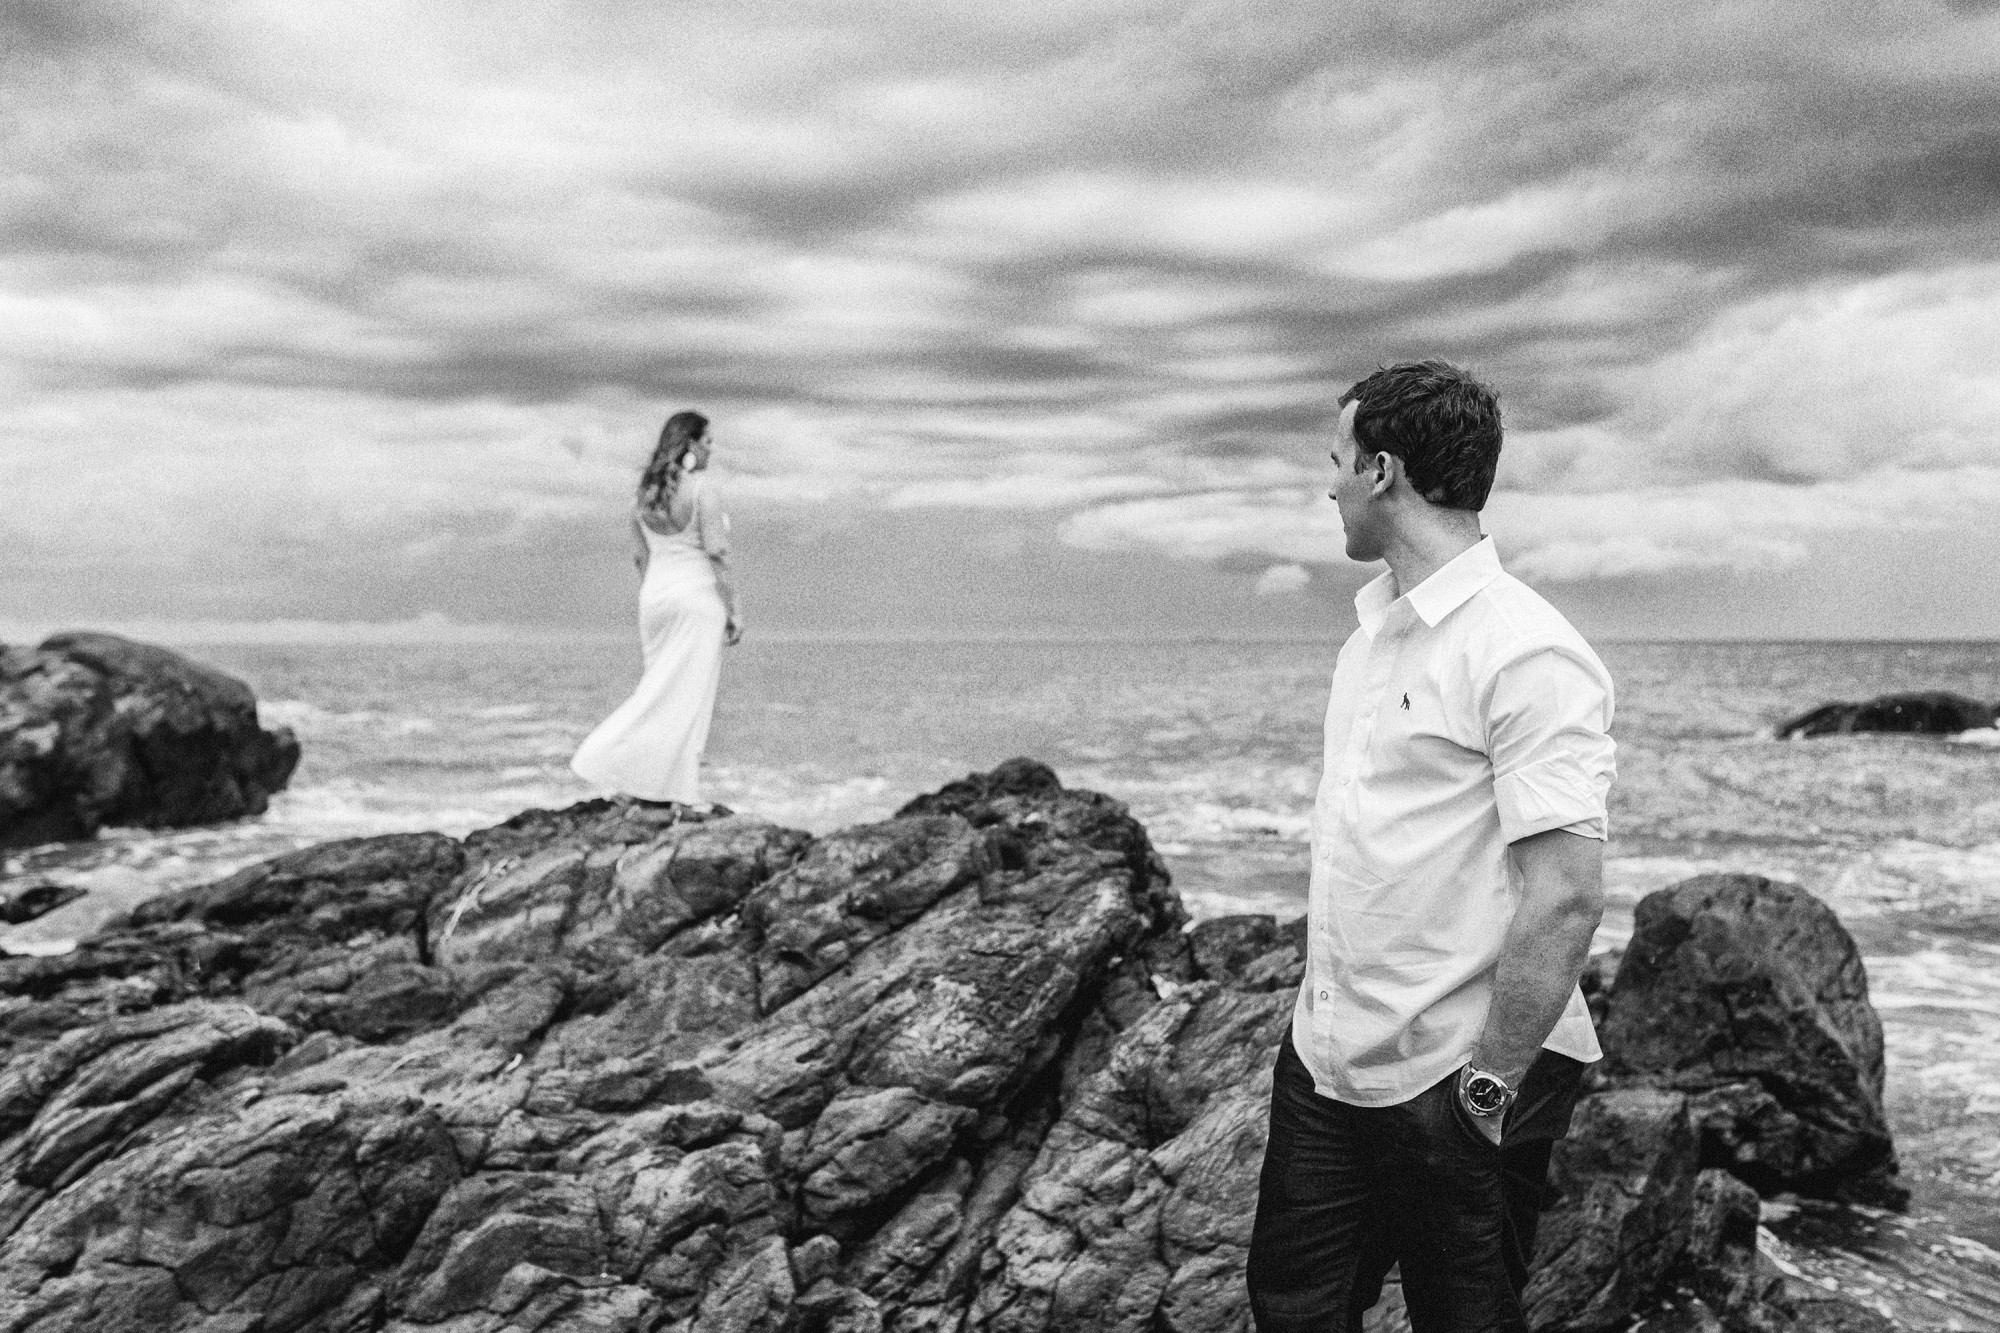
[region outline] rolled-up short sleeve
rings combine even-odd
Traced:
[[[1600,663],[1571,647],[1559,644],[1540,647],[1514,657],[1497,668],[1487,711],[1487,751],[1494,771],[1494,789],[1504,840],[1509,843],[1558,828],[1601,840],[1607,836],[1606,798],[1615,773],[1615,745],[1609,734],[1613,708],[1610,680]]]
[[[696,535],[702,549],[712,556],[725,555],[729,548],[729,519],[704,482],[698,487],[695,499],[695,519]]]

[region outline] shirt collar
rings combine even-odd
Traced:
[[[1503,572],[1490,535],[1485,537],[1434,572],[1403,598],[1427,626],[1434,627]],[[1395,602],[1393,574],[1386,571],[1357,592],[1355,603],[1359,623],[1372,640],[1376,636]]]

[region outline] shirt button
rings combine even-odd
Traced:
[[[1323,1001],[1330,1000],[1330,990],[1322,987],[1318,992],[1318,998]]]

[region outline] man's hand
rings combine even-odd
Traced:
[[[1467,1113],[1473,1126],[1497,1148],[1501,1145],[1503,1129],[1503,1117],[1498,1115],[1483,1118],[1470,1115],[1469,1107]],[[1461,1092],[1460,1101],[1463,1106],[1463,1096]]]

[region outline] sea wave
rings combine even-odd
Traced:
[[[496,824],[527,808],[560,808],[589,795],[573,780],[485,783],[475,791],[434,791],[419,785],[401,788],[352,780],[298,786],[274,798],[264,822],[320,839],[429,831],[458,836]]]
[[[1187,805],[1151,812],[1151,817],[1143,820],[1156,839],[1172,843],[1236,843],[1246,839],[1266,839],[1297,844],[1310,843],[1311,819],[1307,813],[1200,800]]]
[[[470,710],[467,715],[479,719],[515,719],[535,716],[541,711],[538,705],[531,703],[512,703],[475,708]]]
[[[363,730],[379,734],[408,735],[435,732],[439,724],[432,718],[367,709],[340,711],[302,700],[281,699],[259,702],[258,709],[261,723],[266,726],[277,725],[288,726],[305,738],[343,731]]]
[[[820,835],[848,825],[885,820],[917,793],[879,773],[842,777],[810,771],[724,763],[704,770],[704,790],[707,798],[736,810],[757,815],[778,823]]]

